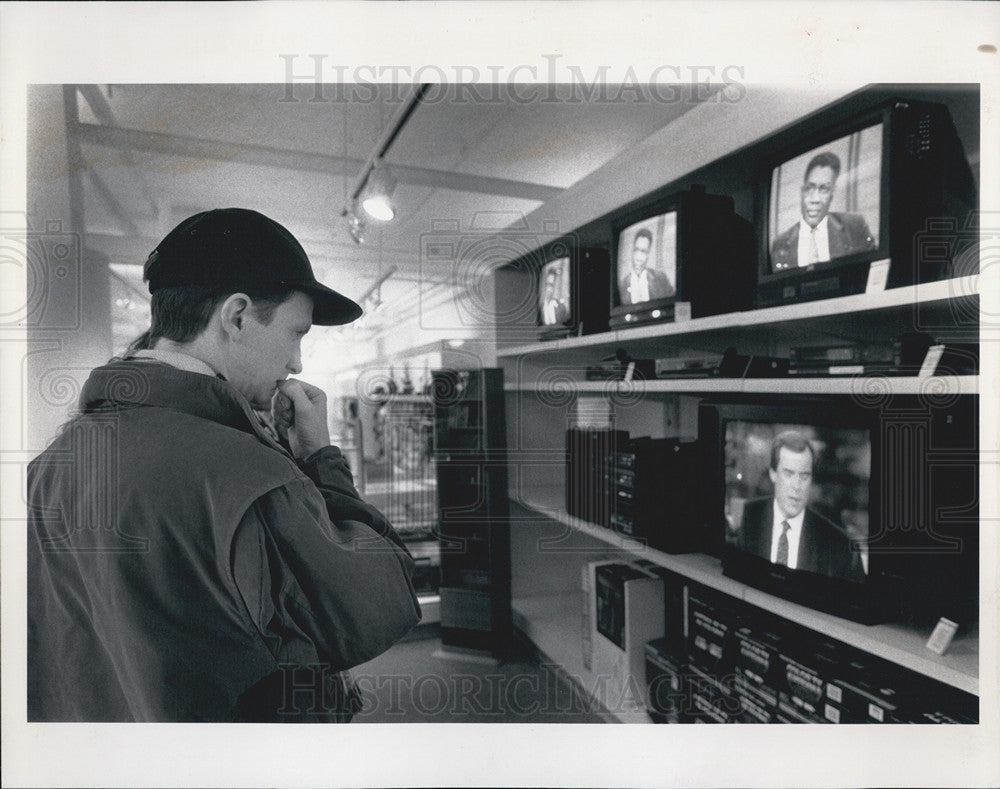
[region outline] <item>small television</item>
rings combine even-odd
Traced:
[[[800,122],[771,141],[777,153],[763,157],[757,180],[758,256],[757,306],[762,307],[834,297],[976,273],[979,267],[974,255],[962,256],[961,266],[954,263],[963,250],[954,241],[969,233],[969,222],[977,203],[975,180],[947,108],[933,103],[895,99],[865,110],[851,110],[839,105]]]
[[[708,194],[700,187],[659,198],[612,221],[614,262],[611,279],[610,326],[625,327],[651,322],[683,320],[745,309],[752,306],[754,292],[753,225],[735,214],[732,197]]]
[[[978,397],[965,396],[935,405],[913,396],[898,397],[876,407],[865,407],[847,397],[831,397],[775,401],[768,398],[702,401],[699,412],[699,436],[707,491],[705,520],[716,539],[725,574],[775,595],[852,620],[867,623],[947,617],[965,625],[978,616],[978,452],[976,418]]]
[[[571,335],[596,333],[606,331],[608,327],[607,303],[604,285],[607,280],[609,255],[606,249],[578,246],[571,237],[563,237],[548,244],[533,255],[535,265],[538,271],[536,317],[540,339],[546,340],[563,338]]]

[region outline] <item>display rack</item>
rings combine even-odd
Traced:
[[[510,581],[506,454],[502,371],[497,369],[443,370],[433,372],[434,430],[440,518],[441,585],[440,589],[441,635],[442,647],[485,651],[500,656],[511,643]]]
[[[566,431],[573,413],[612,411],[614,428],[638,437],[697,439],[698,411],[702,399],[733,396],[779,403],[784,396],[874,406],[900,395],[933,403],[980,394],[981,376],[940,364],[936,369],[863,375],[756,378],[712,377],[667,379],[592,380],[588,375],[598,363],[624,354],[634,360],[719,356],[733,349],[739,354],[789,358],[792,347],[857,344],[888,346],[914,332],[926,333],[937,343],[974,347],[979,343],[980,288],[985,288],[974,265],[956,266],[950,278],[880,289],[875,278],[869,280],[870,291],[805,302],[597,332],[548,341],[536,341],[535,315],[516,306],[531,302],[537,274],[515,261],[495,273],[497,360],[504,372],[510,467],[512,592],[516,626],[585,690],[596,680],[584,670],[581,655],[581,567],[596,559],[645,560],[825,637],[846,642],[872,655],[963,692],[979,694],[979,623],[963,621],[961,633],[942,657],[924,647],[932,628],[893,622],[866,627],[765,593],[724,575],[720,560],[706,553],[666,554],[624,535],[569,515],[566,506]],[[576,232],[585,245],[610,244],[612,217],[694,184],[703,184],[710,192],[731,195],[738,214],[753,219],[761,209],[756,188],[760,177],[754,157],[780,129],[765,132],[750,118],[727,127],[729,146],[716,161],[684,174],[673,162],[697,147],[702,128],[688,127],[662,146],[664,185],[645,196],[635,195],[613,166],[589,179],[588,186],[628,199],[602,217],[587,216]],[[793,96],[762,97],[758,112],[788,112]],[[962,102],[958,97],[936,94],[926,100]],[[908,264],[888,262],[889,270],[906,270]],[[975,149],[967,149],[971,162],[979,157]]]
[[[523,514],[530,516],[531,512],[541,515],[625,554],[644,559],[671,570],[691,580],[768,611],[822,634],[852,645],[911,670],[969,693],[978,694],[979,654],[978,631],[967,632],[955,639],[946,655],[938,656],[924,647],[929,633],[897,623],[868,626],[852,622],[792,603],[736,581],[723,575],[721,561],[715,557],[698,553],[673,555],[664,553],[616,532],[566,514],[554,500],[559,492],[549,488],[529,492],[530,501],[522,501]],[[527,622],[535,611],[544,610],[544,604],[537,600],[525,607],[515,598],[515,610],[520,612],[520,622]]]
[[[978,375],[864,376],[812,378],[586,381],[586,366],[621,346],[635,357],[661,352],[668,343],[720,352],[739,334],[742,345],[771,353],[805,337],[820,344],[836,330],[837,338],[883,336],[912,325],[916,315],[928,325],[947,328],[967,342],[969,332],[961,327],[962,316],[977,315],[979,295],[972,277],[871,294],[601,334],[564,340],[501,348],[498,357],[505,370],[508,411],[517,413],[522,425],[510,430],[511,462],[525,467],[513,478],[510,493],[522,518],[537,528],[542,521],[556,526],[554,542],[573,536],[574,549],[549,552],[548,564],[572,565],[555,574],[566,577],[568,588],[538,592],[519,570],[526,564],[537,574],[541,557],[527,553],[513,555],[515,622],[549,658],[561,664],[570,676],[580,676],[583,690],[590,681],[580,661],[579,589],[574,573],[584,560],[603,549],[619,556],[645,559],[735,598],[965,692],[979,694],[979,642],[977,628],[970,628],[940,657],[924,647],[930,633],[898,622],[868,627],[789,602],[725,577],[719,559],[703,554],[668,555],[606,528],[573,517],[565,511],[565,488],[560,475],[561,427],[555,417],[581,397],[624,401],[628,411],[650,412],[638,421],[648,424],[674,411],[661,405],[677,397],[696,401],[699,395],[724,393],[846,395],[864,398],[892,394],[910,394],[946,397],[979,393]],[[672,432],[691,433],[693,425],[683,423],[683,407],[679,424],[669,426]]]

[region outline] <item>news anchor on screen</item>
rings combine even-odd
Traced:
[[[570,318],[569,307],[564,299],[560,298],[559,287],[562,272],[560,267],[552,267],[545,273],[544,286],[540,304],[541,318],[541,325],[548,326],[565,324]]]
[[[818,154],[809,161],[801,188],[801,219],[776,238],[772,246],[772,267],[776,271],[825,262],[859,252],[875,249],[877,245],[864,217],[859,214],[834,212],[829,211],[841,169],[841,163],[837,154],[827,151]]]
[[[742,548],[775,564],[852,581],[864,581],[864,576],[859,553],[852,550],[851,542],[842,528],[808,505],[812,484],[815,452],[809,441],[800,433],[790,430],[778,434],[772,442],[769,474],[774,490],[773,496],[749,501],[744,507],[739,540]]]
[[[653,234],[648,228],[641,228],[636,232],[633,242],[631,270],[619,280],[619,290],[622,304],[641,304],[652,300],[668,298],[674,295],[675,289],[663,272],[648,267],[648,260],[653,243]]]

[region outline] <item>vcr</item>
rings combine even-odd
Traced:
[[[627,536],[645,541],[652,547],[668,553],[680,553],[701,550],[703,530],[698,519],[697,444],[673,438],[657,439],[642,437],[627,442],[625,448],[611,453],[607,467],[607,487],[611,499],[610,528]]]

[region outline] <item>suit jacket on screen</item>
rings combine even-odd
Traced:
[[[668,298],[675,294],[675,290],[665,273],[649,267],[647,271],[647,286],[649,294],[649,300]],[[622,304],[633,304],[629,291],[630,274],[627,274],[619,280],[619,291]]]
[[[568,308],[565,302],[561,300],[553,300],[555,321],[553,325],[558,325],[565,324],[570,317]],[[542,319],[544,324],[545,312],[545,307],[548,302],[545,302],[542,307],[541,310]]]
[[[800,536],[797,569],[855,581],[864,581],[859,554],[852,550],[851,542],[844,531],[821,513],[807,507]],[[747,502],[744,509],[741,527],[740,545],[745,550],[770,561],[772,536],[773,508],[773,498],[767,497]]]
[[[828,230],[830,259],[834,260],[847,255],[876,248],[875,240],[864,218],[857,214],[829,212],[828,217]],[[777,237],[772,246],[772,266],[775,271],[798,267],[797,259],[800,223],[796,222],[793,226]]]

